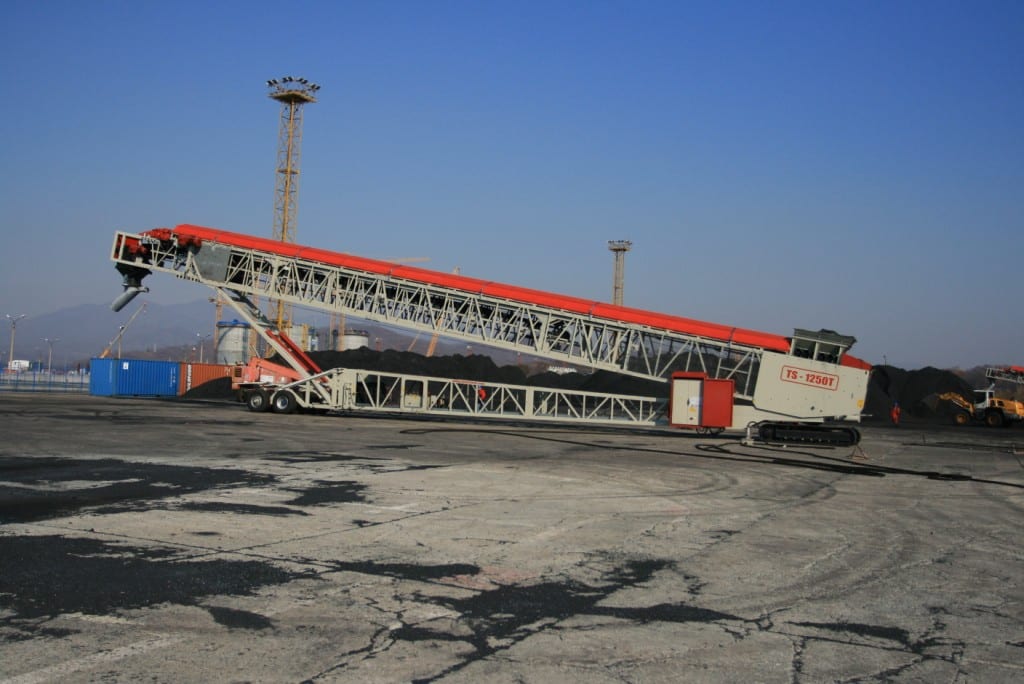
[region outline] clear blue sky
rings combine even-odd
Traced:
[[[108,255],[113,232],[194,223],[269,237],[272,230],[278,105],[266,97],[265,80],[293,74],[322,84],[319,103],[306,107],[297,242],[372,257],[430,257],[427,267],[594,299],[611,299],[611,238],[634,241],[625,263],[627,305],[776,333],[822,327],[857,336],[859,356],[908,368],[1024,362],[1024,322],[1020,303],[1024,226],[1024,3],[1018,2],[233,2],[71,2],[11,0],[5,4],[0,51],[5,97],[2,119],[0,313],[42,314],[80,303],[108,303],[121,289]],[[207,297],[206,289],[157,276],[148,279],[154,301],[171,303]]]

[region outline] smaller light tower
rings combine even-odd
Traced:
[[[49,348],[48,355],[47,372],[48,376],[52,376],[52,361],[53,345],[60,340],[57,338],[43,338],[43,341],[47,343]]]
[[[631,241],[624,240],[608,241],[608,249],[614,253],[613,297],[612,303],[619,306],[623,305],[624,275],[624,265],[625,253],[631,249]]]
[[[26,317],[26,315],[24,314],[13,316],[9,314],[5,314],[5,316],[10,322],[11,327],[10,340],[10,348],[8,360],[8,368],[13,370],[14,358],[14,349],[16,329],[17,322]]]
[[[211,334],[208,333],[204,335],[201,333],[196,333],[197,340],[197,344],[199,349],[199,363],[202,365],[204,357],[204,352],[205,340],[211,338]]]

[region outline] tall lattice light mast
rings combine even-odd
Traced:
[[[283,242],[295,243],[295,230],[302,130],[302,115],[303,105],[316,102],[315,94],[321,87],[305,79],[288,76],[281,79],[268,80],[269,97],[281,103],[277,161],[273,237]],[[291,307],[279,299],[274,306],[276,310],[276,324],[279,331],[291,325]]]
[[[613,295],[612,303],[616,305],[623,305],[624,279],[624,265],[625,253],[631,249],[632,241],[620,240],[618,241],[608,241],[608,247],[614,254]]]

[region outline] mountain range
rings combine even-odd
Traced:
[[[48,363],[52,339],[52,363],[55,368],[73,365],[97,356],[116,338],[122,325],[127,325],[121,340],[123,351],[149,349],[194,343],[199,339],[196,335],[214,335],[214,307],[206,299],[187,303],[168,305],[138,299],[119,313],[115,313],[105,304],[89,304],[75,306],[36,316],[28,316],[18,321],[14,333],[14,358]],[[5,366],[11,343],[9,326],[8,336],[3,346]],[[128,322],[144,304],[144,310]]]
[[[109,345],[113,354],[117,353],[116,339],[122,326],[126,326],[120,341],[121,356],[143,358],[165,358],[169,360],[195,360],[197,343],[202,343],[206,361],[212,360],[217,319],[215,307],[207,298],[179,304],[161,304],[139,298],[119,312],[113,312],[107,304],[80,305],[18,320],[14,332],[14,359],[28,360],[43,367],[51,364],[54,369],[73,368],[101,355]],[[364,321],[348,320],[347,330],[367,331],[371,346],[381,349],[412,350],[425,353],[430,337]],[[295,310],[296,322],[310,325],[321,332],[321,348],[328,342],[328,317],[321,313]],[[441,338],[437,346],[437,354],[472,353],[464,342]],[[475,353],[486,353],[498,362],[514,363],[515,355],[509,352],[479,348]],[[9,325],[6,338],[0,337],[3,365],[7,365],[11,341]],[[236,318],[231,307],[225,307],[220,319],[230,321]]]

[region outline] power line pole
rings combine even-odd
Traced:
[[[43,341],[47,343],[49,347],[48,357],[47,372],[52,378],[52,358],[53,346],[60,338],[44,338]]]
[[[5,316],[10,322],[11,327],[10,340],[10,348],[8,360],[8,368],[13,370],[14,354],[14,347],[17,322],[26,317],[27,315],[23,314],[14,316],[7,314]]]

